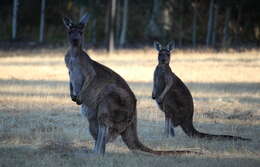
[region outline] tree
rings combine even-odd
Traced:
[[[197,3],[195,2],[192,3],[193,12],[193,16],[192,31],[192,43],[193,47],[196,47],[197,39],[197,18],[198,16],[197,11],[198,13],[197,8]]]
[[[184,35],[183,31],[184,33],[183,28],[183,19],[184,11],[183,13],[184,5],[183,7],[184,3],[183,5],[184,1],[182,0],[180,0],[179,3],[179,11],[180,9],[179,16],[180,19],[179,24],[179,31],[178,35],[179,35],[178,39],[179,37],[178,42],[179,47],[182,47],[183,41],[183,35]]]
[[[211,39],[212,35],[212,31],[213,17],[214,4],[214,0],[210,0],[209,12],[208,19],[207,33],[206,42],[206,44],[207,48],[210,44]]]
[[[126,39],[127,26],[128,18],[128,0],[124,0],[123,14],[122,25],[120,37],[119,46],[122,48],[125,43]]]
[[[12,24],[12,40],[15,40],[16,39],[17,27],[17,17],[18,9],[19,1],[17,0],[13,0],[13,9]]]
[[[46,0],[42,0],[41,3],[41,12],[40,25],[40,29],[39,42],[43,42],[44,35],[44,31],[45,19],[45,10]]]
[[[152,38],[155,39],[160,37],[161,35],[161,31],[157,21],[160,13],[161,0],[153,0],[153,8],[149,22],[146,28],[146,31],[145,32],[147,36]]]
[[[214,15],[213,24],[212,37],[212,41],[211,42],[212,46],[215,46],[216,42],[216,35],[217,27],[218,13],[218,8],[219,8],[217,4],[215,4],[214,7]]]
[[[69,15],[75,19],[86,12],[90,13],[91,18],[84,35],[86,43],[99,47],[102,46],[109,50],[109,43],[115,47],[125,47],[127,42],[133,46],[150,44],[154,40],[160,40],[164,42],[171,40],[175,40],[177,44],[190,45],[194,47],[199,44],[203,44],[209,46],[221,46],[225,47],[239,45],[255,46],[260,43],[260,1],[258,0],[161,0],[116,0],[60,0],[52,1],[40,0],[36,1],[26,0],[2,0],[0,3],[1,26],[0,31],[0,37],[2,41],[8,41],[8,39],[15,39],[19,38],[26,42],[36,39],[38,41],[44,41],[45,36],[51,37],[47,42],[58,42],[63,43],[66,37],[61,29],[63,28],[60,22],[60,15]],[[111,7],[113,1],[115,11],[115,15],[111,21],[112,12]],[[44,13],[44,4],[49,6],[45,6],[45,16]],[[38,15],[33,13],[39,13]]]
[[[115,35],[116,45],[118,44],[120,37],[121,26],[122,22],[121,24],[122,18],[121,13],[123,12],[121,8],[121,0],[118,0],[116,6],[116,17],[115,15],[116,24],[115,22],[116,26],[115,31],[116,31]]]
[[[229,36],[229,32],[228,28],[230,20],[231,9],[229,6],[227,9],[226,7],[225,14],[225,19],[223,33],[222,47],[226,48],[228,43],[227,41],[228,41]]]
[[[198,13],[197,8],[198,4],[197,2],[193,2],[192,5],[193,12],[192,27],[192,46],[195,47],[196,47],[197,43],[197,27]]]
[[[114,38],[115,28],[115,22],[116,6],[116,0],[111,0],[110,3],[109,22],[109,32],[108,36],[109,34],[108,43],[108,48],[107,48],[109,53],[110,53],[114,52],[115,46]]]

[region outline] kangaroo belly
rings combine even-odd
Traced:
[[[101,84],[94,82],[96,81],[91,81],[93,82],[89,84],[88,87],[86,87],[83,91],[82,89],[82,94],[83,104],[87,106],[92,110],[96,110],[98,103],[99,95],[104,87],[104,85],[99,85]]]

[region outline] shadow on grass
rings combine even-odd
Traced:
[[[207,83],[197,82],[189,82],[185,84],[192,90],[190,91],[211,92],[219,92],[217,91],[237,94],[244,93],[260,93],[260,83],[252,83],[238,82],[234,83],[230,82]],[[68,85],[68,81],[64,81],[46,80],[29,80],[9,79],[0,79],[0,85],[7,86],[22,86],[20,85],[27,86],[46,86],[51,87],[60,86],[64,86]],[[148,87],[152,88],[152,83],[150,82],[128,82],[130,86],[134,89],[140,87]]]
[[[64,93],[58,93],[54,91],[54,93],[44,93],[44,87],[53,88],[54,90],[58,87],[68,87],[68,81],[42,80],[22,80],[12,79],[8,80],[0,79],[0,87],[5,86],[15,86],[13,87],[19,86],[23,87],[24,86],[30,86],[32,91],[21,93],[22,92],[8,91],[0,90],[0,94],[3,96],[19,97],[20,96],[25,95],[29,98],[32,96],[53,96],[59,98],[62,96],[69,96]],[[260,83],[188,83],[187,85],[193,90],[201,92],[214,92],[221,91],[225,90],[227,92],[236,94],[243,93],[260,93]],[[147,89],[152,87],[152,83],[140,82],[129,82],[130,86],[132,87],[134,91],[139,89],[143,89],[143,88]],[[242,100],[246,103],[260,103],[260,98],[255,98],[249,97],[245,99],[238,97],[237,98],[238,100]],[[154,125],[154,121],[144,120],[139,118],[143,125]],[[62,106],[53,106],[53,110],[62,111],[67,110]],[[211,124],[205,123],[200,123],[200,127],[206,127],[215,126],[213,121]],[[62,112],[62,117],[71,117],[72,112],[68,111],[69,112]],[[208,100],[214,98],[214,97],[205,98],[203,97],[195,97],[195,100]],[[35,92],[33,87],[38,87],[42,87],[43,91],[41,92]],[[156,124],[161,127],[163,125],[163,121],[158,121]],[[210,132],[208,129],[206,130],[201,130],[204,132]],[[151,98],[147,96],[143,96],[143,98]],[[257,124],[254,129],[259,127]],[[5,111],[5,108],[3,108],[2,111]],[[72,102],[71,105],[75,105]],[[24,117],[27,114],[23,114]],[[150,126],[146,126],[147,129]],[[218,124],[222,126],[219,122]],[[37,113],[37,111],[34,112]],[[68,92],[69,94],[69,89]]]
[[[49,96],[60,97],[64,97],[68,95],[67,93],[46,93],[40,92],[42,93],[36,92],[20,92],[14,91],[16,92],[4,91],[0,91],[0,94],[4,96],[18,97],[22,96],[26,96],[27,98],[36,97],[44,97]]]
[[[190,82],[186,84],[190,88],[191,92],[195,92],[210,93],[219,92],[237,95],[244,93],[251,94],[260,94],[260,83],[203,83],[198,83]],[[68,81],[43,80],[22,80],[14,79],[8,80],[0,79],[0,86],[21,86],[19,87],[28,86],[32,86],[32,92],[22,92],[8,91],[0,90],[0,95],[17,96],[23,96],[25,95],[29,97],[36,96],[46,96],[63,97],[67,95],[67,93],[57,93],[59,92],[54,93],[34,92],[34,87],[43,86],[52,88],[59,87],[64,87],[68,86]],[[226,96],[224,97],[202,97],[194,96],[194,101],[199,101],[220,100],[227,101],[231,99],[235,99],[242,103],[253,103],[260,104],[260,98],[247,96],[241,97]],[[152,83],[142,82],[129,82],[129,84],[133,90],[137,90],[140,88],[152,88]],[[144,98],[151,98],[147,96],[141,95],[137,97]]]
[[[185,84],[193,91],[210,92],[220,91],[224,91],[228,93],[242,93],[246,92],[253,93],[260,93],[260,83],[256,83],[236,82],[235,83],[229,82],[208,83],[202,82],[189,82]],[[68,84],[68,81],[64,81],[46,80],[29,80],[9,79],[0,79],[0,86],[3,85],[8,85],[13,86],[17,85],[32,86],[64,86]],[[152,83],[150,82],[128,82],[130,86],[134,87],[132,88],[137,88],[141,85],[147,87],[152,87]]]
[[[219,82],[215,83],[195,82],[187,82],[189,83],[185,83],[191,91],[191,92],[195,91],[202,92],[218,92],[218,91],[222,92],[238,94],[243,93],[260,93],[260,83],[254,83],[238,82],[234,83],[230,82]],[[150,82],[129,82],[129,83],[134,89],[135,87],[137,88],[140,86],[144,87],[148,87],[152,88],[152,83]]]
[[[50,61],[48,62],[12,62],[4,63],[0,62],[0,66],[35,66],[39,67],[40,66],[51,66],[60,65],[64,65],[64,62],[60,61]]]
[[[0,79],[0,86],[32,86],[32,90],[33,92],[33,88],[34,86],[38,86],[55,87],[66,86],[68,85],[68,81],[63,81],[47,80],[28,80],[12,79]]]
[[[184,167],[189,166],[193,167],[197,166],[201,166],[205,167],[210,166],[228,166],[232,167],[243,166],[252,167],[259,166],[260,161],[253,157],[247,157],[232,155],[224,156],[226,155],[214,156],[208,155],[196,156],[192,155],[174,156],[154,156],[145,154],[113,153],[106,153],[105,156],[98,156],[91,153],[82,153],[81,148],[73,148],[76,149],[72,152],[70,151],[66,151],[58,153],[51,151],[42,151],[42,149],[38,149],[28,146],[6,147],[8,146],[0,148],[0,166],[3,167],[18,166],[22,167],[31,166],[43,167],[47,166],[54,167],[74,167],[89,166],[112,167],[119,167],[123,166],[128,167],[139,166],[156,167],[161,166],[168,167],[175,166]]]

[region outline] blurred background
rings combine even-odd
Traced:
[[[144,46],[151,45],[154,40],[158,40],[165,43],[171,40],[175,41],[177,47],[182,48],[204,47],[217,49],[226,48],[251,48],[259,47],[260,43],[260,0],[0,0],[0,48],[4,49],[45,46],[50,47],[57,47],[67,45],[65,29],[62,22],[62,17],[67,16],[77,21],[86,11],[92,15],[85,32],[85,45],[92,48],[104,48],[109,51],[120,48],[139,48]]]

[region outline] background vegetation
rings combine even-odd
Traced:
[[[117,48],[126,47],[141,47],[145,45],[151,45],[153,40],[158,40],[162,42],[175,41],[177,47],[191,47],[202,46],[218,48],[237,47],[258,47],[260,39],[260,2],[257,0],[162,0],[36,0],[1,0],[0,5],[0,21],[1,25],[0,32],[0,36],[1,46],[5,46],[10,44],[19,43],[34,45],[39,41],[52,46],[65,44],[66,35],[61,18],[65,15],[77,20],[86,11],[91,14],[91,18],[86,30],[85,37],[87,47],[109,47],[109,42]],[[11,32],[17,30],[15,37]],[[42,32],[43,39],[39,39]],[[41,25],[41,20],[46,23]],[[13,28],[15,21],[17,25]],[[40,15],[42,11],[45,15]],[[43,30],[39,30],[41,26]]]

